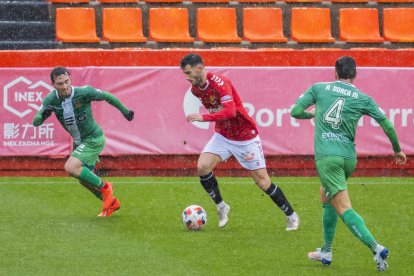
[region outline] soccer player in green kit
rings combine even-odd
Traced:
[[[317,83],[313,85],[298,99],[296,104],[291,111],[291,116],[298,119],[310,119],[315,117],[315,133],[314,137],[315,157],[316,168],[322,185],[321,190],[321,199],[324,211],[322,219],[324,240],[322,247],[313,252],[308,253],[309,259],[322,262],[325,266],[332,262],[332,244],[339,216],[353,234],[373,252],[378,271],[383,271],[387,270],[387,263],[388,249],[377,242],[366,226],[364,221],[352,207],[347,190],[346,180],[354,171],[357,161],[354,139],[358,122],[362,115],[367,115],[375,119],[379,124],[391,142],[393,148],[395,161],[402,166],[406,161],[406,155],[401,151],[395,129],[391,123],[381,111],[374,100],[360,91],[352,84],[356,76],[356,64],[353,58],[345,56],[336,61],[335,67],[337,81],[333,82]],[[316,105],[316,109],[309,112],[305,110],[312,105]]]
[[[76,87],[71,85],[70,73],[65,67],[55,67],[50,74],[51,80],[55,90],[51,92],[44,98],[42,107],[37,113],[33,121],[33,126],[40,126],[53,112],[65,130],[72,136],[74,144],[74,150],[64,166],[65,170],[69,175],[78,179],[80,183],[93,193],[97,197],[103,201],[103,211],[97,216],[108,217],[120,208],[120,203],[117,198],[113,196],[112,186],[110,182],[104,181],[97,176],[94,172],[95,165],[99,160],[99,155],[104,147],[105,143],[105,138],[101,129],[96,123],[93,117],[91,107],[91,101],[100,101],[104,100],[119,110],[129,122],[134,118],[134,112],[128,109],[114,96],[109,93],[94,88],[90,86]]]

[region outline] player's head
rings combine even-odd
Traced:
[[[188,54],[181,59],[180,65],[182,70],[185,75],[187,80],[193,85],[199,85],[203,84],[205,80],[204,71],[204,64],[202,59],[199,55],[195,54]]]
[[[64,67],[56,67],[51,71],[50,76],[51,80],[54,87],[58,92],[59,96],[63,98],[69,97],[71,94],[71,81],[70,74],[69,70]]]
[[[355,60],[351,57],[347,56],[343,56],[337,60],[335,64],[336,76],[337,79],[341,79],[345,80],[349,79],[350,80],[354,80],[356,77],[356,65]]]

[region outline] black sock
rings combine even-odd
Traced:
[[[290,204],[283,193],[281,189],[272,183],[271,184],[271,185],[266,192],[270,197],[283,212],[288,216],[293,215],[294,211]]]
[[[222,199],[218,185],[218,183],[214,175],[213,176],[213,172],[210,173],[204,176],[200,176],[200,182],[206,191],[216,204],[220,203],[222,200]]]

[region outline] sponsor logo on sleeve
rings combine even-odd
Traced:
[[[221,102],[224,102],[233,100],[232,96],[228,95],[226,95],[221,98]]]

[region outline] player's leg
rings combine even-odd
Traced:
[[[248,142],[243,140],[243,143],[232,142],[229,146],[229,149],[238,161],[240,165],[249,171],[257,186],[265,192],[285,214],[287,218],[287,224],[286,230],[297,230],[300,221],[299,218],[295,212],[281,189],[272,183],[266,169],[266,164],[260,138],[261,137],[257,136]]]
[[[203,150],[198,160],[197,165],[198,174],[200,179],[201,184],[205,190],[215,203],[218,211],[219,221],[219,227],[223,227],[227,224],[228,220],[228,214],[230,210],[230,206],[224,202],[222,198],[217,180],[213,173],[213,169],[223,160],[228,159],[232,154],[226,149],[226,145],[220,135],[214,134]]]
[[[338,215],[335,210],[326,197],[324,188],[321,185],[320,190],[320,196],[322,204],[323,210],[322,220],[323,236],[323,244],[321,248],[317,248],[317,250],[313,252],[308,252],[308,258],[315,261],[319,261],[326,265],[330,265],[332,260],[332,245],[334,238],[338,219]]]
[[[387,269],[388,265],[386,260],[388,256],[388,249],[383,246],[378,244],[366,225],[362,217],[352,208],[349,196],[347,190],[344,190],[337,193],[331,200],[332,204],[335,208],[340,216],[342,220],[347,226],[350,231],[363,243],[372,251],[374,255],[374,259],[377,264],[378,270],[384,271]]]
[[[322,207],[323,207],[322,223],[323,229],[323,246],[315,251],[307,254],[310,260],[320,261],[325,265],[329,265],[332,260],[332,245],[336,230],[336,227],[338,219],[338,215],[335,209],[330,202],[332,196],[342,190],[346,190],[346,179],[344,171],[344,159],[339,157],[326,157],[316,161],[316,167],[322,186],[320,190],[320,196],[323,203]]]
[[[220,204],[222,202],[222,198],[219,189],[217,180],[213,173],[214,167],[221,162],[221,158],[215,154],[207,152],[201,154],[198,160],[197,164],[197,168],[201,184],[206,191],[212,199],[216,204]]]
[[[100,216],[110,216],[115,211],[119,209],[120,205],[119,201],[113,196],[112,184],[108,181],[104,181],[91,171],[87,166],[94,166],[99,160],[99,155],[105,144],[105,139],[103,135],[100,137],[86,140],[80,145],[76,147],[72,153],[72,155],[65,164],[65,170],[71,175],[79,179],[80,182],[85,183],[93,188],[98,190],[101,193],[103,202],[103,210]]]
[[[325,196],[323,187],[322,186],[320,191],[323,210],[322,221],[323,230],[323,234],[324,238],[322,247],[321,248],[321,252],[332,252],[332,245],[334,238],[335,235],[338,218],[338,214],[337,214],[335,209]]]
[[[97,197],[95,198],[97,198],[102,201],[102,195],[98,188],[92,186],[86,182],[82,181],[83,180],[78,179],[79,183],[87,189]],[[88,168],[90,171],[94,173],[95,167],[96,166],[89,166],[85,164],[83,164],[83,166]]]
[[[286,230],[289,231],[293,230],[297,230],[299,226],[300,220],[298,216],[295,212],[293,208],[284,194],[281,188],[272,183],[266,169],[262,168],[257,170],[250,171],[251,175],[253,178],[257,186],[264,191],[281,210],[285,213],[287,220],[287,225]]]
[[[367,227],[363,219],[352,207],[346,184],[346,179],[351,175],[355,168],[356,164],[356,160],[352,160],[339,158],[330,161],[330,174],[335,180],[331,181],[332,186],[331,193],[331,203],[342,220],[351,232],[372,251],[379,270],[386,270],[387,266],[386,259],[388,255],[388,249],[378,244]],[[342,173],[338,172],[342,171]]]

